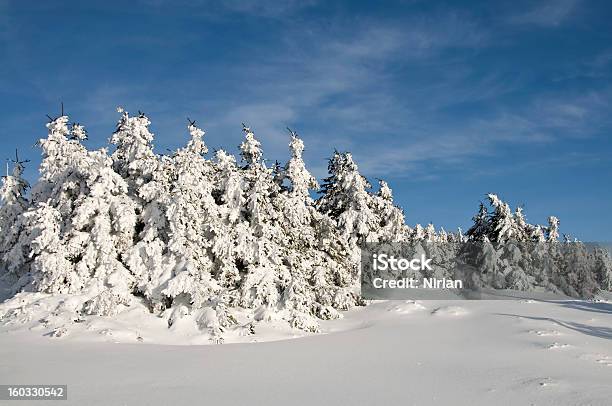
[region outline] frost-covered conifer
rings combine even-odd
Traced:
[[[29,245],[29,251],[27,256],[29,261],[29,273],[25,274],[20,285],[25,286],[29,289],[51,293],[77,293],[86,281],[75,272],[74,265],[67,258],[67,252],[65,246],[60,238],[60,232],[62,221],[62,217],[60,212],[46,203],[40,203],[24,214],[25,231],[20,237],[20,245]]]
[[[257,166],[261,164],[260,160],[261,160],[263,154],[261,148],[261,144],[256,138],[255,140],[254,134],[251,130],[247,125],[243,123],[243,131],[245,135],[245,140],[241,143],[240,148],[242,159],[246,162],[247,166],[252,167]]]
[[[20,289],[27,285],[32,289],[60,293],[69,293],[78,292],[88,280],[75,272],[74,264],[68,260],[69,252],[64,235],[72,218],[74,203],[83,190],[84,182],[83,172],[88,166],[86,149],[80,144],[77,136],[71,136],[67,116],[61,116],[47,123],[48,137],[39,141],[43,157],[40,169],[41,177],[32,190],[32,206],[20,216],[15,244],[4,257],[9,270],[21,278],[15,289]],[[81,126],[74,126],[75,134],[82,136],[83,132]]]
[[[488,194],[488,198],[491,205],[495,209],[490,219],[490,226],[491,228],[489,238],[493,243],[502,243],[516,238],[517,231],[517,227],[513,217],[512,213],[508,204],[500,200],[496,194]]]
[[[317,202],[317,207],[320,211],[336,220],[339,228],[350,242],[355,245],[370,240],[370,236],[375,241],[378,236],[369,234],[376,231],[376,218],[371,209],[373,205],[371,196],[368,192],[371,186],[367,180],[359,173],[358,168],[350,153],[341,154],[336,152],[329,162],[328,168],[330,176],[326,178],[321,191],[322,195]]]
[[[263,154],[258,141],[249,127],[243,125],[245,139],[240,147],[242,159],[246,164],[244,171],[247,188],[245,192],[246,206],[244,215],[249,224],[253,254],[252,258],[247,258],[244,275],[240,288],[240,305],[247,307],[257,307],[261,306],[276,307],[279,303],[281,286],[285,283],[289,273],[286,266],[283,262],[283,231],[278,222],[278,212],[273,202],[274,198],[279,192],[279,188],[273,179],[272,172],[261,160]]]
[[[315,332],[319,328],[312,315],[324,319],[340,317],[336,308],[351,308],[355,303],[355,296],[350,290],[355,282],[356,268],[348,259],[349,246],[347,241],[342,237],[333,221],[315,209],[308,191],[318,187],[314,178],[307,170],[302,159],[303,142],[291,131],[290,151],[292,156],[285,169],[285,173],[290,184],[287,193],[280,194],[276,200],[283,209],[284,216],[281,220],[287,243],[288,264],[290,277],[289,284],[285,287],[283,295],[284,306],[292,312],[291,325]]]
[[[127,180],[131,194],[138,196],[140,187],[153,180],[154,174],[159,168],[158,159],[153,150],[152,144],[154,136],[149,130],[150,122],[147,116],[142,113],[135,117],[130,117],[128,112],[120,107],[116,110],[121,114],[120,120],[118,121],[116,130],[109,141],[117,147],[112,155],[113,163],[114,168],[123,178]]]
[[[594,259],[595,265],[594,272],[596,276],[597,281],[599,285],[602,290],[612,291],[612,256],[610,255],[609,248],[601,247],[596,247],[594,253]]]
[[[359,303],[352,288],[358,281],[358,275],[360,256],[359,245],[368,242],[374,242],[379,240],[377,217],[373,210],[375,205],[373,197],[368,191],[370,184],[359,172],[357,167],[350,153],[341,154],[336,152],[330,160],[328,167],[330,176],[326,178],[321,191],[322,196],[316,201],[316,207],[323,216],[329,218],[335,223],[337,232],[340,237],[334,247],[327,244],[329,248],[342,250],[349,263],[335,271],[335,285],[343,287],[336,291],[333,298],[333,307],[343,309],[347,309]]]
[[[25,196],[26,192],[29,187],[28,182],[22,177],[25,161],[20,161],[16,151],[13,171],[9,175],[7,163],[7,173],[2,180],[2,186],[0,189],[0,276],[5,270],[7,261],[3,258],[15,243],[19,235],[19,231],[20,216],[28,207],[29,203]]]
[[[469,238],[466,233],[464,233],[461,227],[458,227],[456,234],[455,240],[458,242],[464,243],[468,241]]]
[[[549,225],[547,229],[546,238],[548,242],[557,242],[559,237],[559,223],[560,223],[558,218],[554,216],[549,216],[548,221]]]
[[[379,179],[379,190],[376,196],[373,196],[373,211],[376,217],[377,231],[377,240],[381,242],[383,241],[390,242],[399,242],[406,241],[409,235],[410,231],[405,222],[404,214],[401,208],[394,205],[393,198],[393,194],[391,189],[385,181]]]
[[[495,248],[487,236],[484,236],[482,240],[477,243],[481,248],[481,251],[476,259],[482,280],[485,281],[485,285],[491,286],[496,274],[497,274],[498,268],[499,252]]]
[[[167,259],[168,266],[172,268],[172,278],[167,282],[167,286],[161,293],[181,305],[191,305],[194,309],[213,304],[220,289],[218,283],[213,279],[214,265],[211,253],[211,243],[219,231],[219,215],[217,206],[213,197],[212,167],[202,156],[208,151],[202,139],[204,132],[191,121],[188,127],[191,137],[186,147],[178,150],[173,159],[173,178],[170,192],[172,197],[167,208],[167,215],[169,227],[169,235]]]
[[[279,161],[275,161],[275,162],[272,168],[273,177],[274,181],[281,190],[285,191],[288,188],[285,184],[285,168],[282,167]]]
[[[318,212],[314,212],[313,223],[318,249],[317,260],[311,278],[317,299],[324,306],[332,305],[336,308],[345,309],[352,307],[358,302],[352,290],[358,279],[359,265],[352,255],[354,247],[345,237],[344,233],[338,230],[334,220]]]
[[[531,240],[537,242],[542,242],[546,241],[546,237],[545,237],[543,228],[539,225],[536,225],[533,229],[530,235]]]
[[[524,241],[528,240],[533,228],[526,221],[524,216],[522,207],[517,207],[514,214],[514,217],[516,233],[515,239],[518,241]]]
[[[168,238],[168,223],[166,215],[166,209],[169,202],[169,194],[172,165],[171,159],[165,157],[159,158],[153,151],[153,135],[149,130],[150,121],[143,113],[131,118],[127,112],[120,108],[121,117],[110,141],[117,147],[112,155],[113,167],[127,183],[129,195],[134,202],[137,219],[136,229],[140,231],[136,237],[136,242],[126,254],[126,263],[136,279],[138,290],[144,294],[152,308],[158,310],[164,308],[162,291],[165,283],[171,276],[171,270],[164,260]]]
[[[308,202],[310,198],[309,191],[317,189],[319,187],[316,179],[308,171],[305,166],[302,155],[304,150],[304,144],[296,132],[290,130],[291,139],[289,146],[291,154],[291,157],[285,168],[284,174],[290,182],[289,190],[292,195]]]
[[[414,228],[413,232],[411,236],[412,240],[415,241],[424,240],[425,238],[425,229],[420,225],[422,224],[417,224]]]
[[[322,263],[320,248],[316,229],[314,225],[319,215],[314,208],[314,203],[310,195],[310,191],[319,188],[316,180],[307,169],[302,156],[305,145],[296,132],[289,130],[290,136],[289,148],[291,156],[283,171],[283,175],[288,185],[273,197],[275,206],[280,209],[279,225],[283,231],[288,269],[288,282],[284,288],[282,301],[285,307],[294,312],[294,318],[299,316],[302,321],[307,319],[305,315],[311,314],[317,311],[315,295],[312,290],[309,276],[313,274],[315,267],[320,266],[321,272],[325,273],[325,268]]]
[[[443,227],[442,226],[438,235],[438,241],[442,243],[446,243],[449,242],[449,235]]]
[[[246,202],[245,195],[247,184],[238,167],[234,156],[228,154],[222,150],[218,150],[215,155],[214,189],[213,193],[218,208],[220,220],[211,248],[215,261],[216,278],[221,286],[232,292],[237,292],[241,278],[240,273],[253,256],[252,239],[248,223],[245,219]],[[233,302],[239,302],[239,293],[228,297]]]
[[[564,284],[559,285],[567,295],[574,297],[591,298],[598,292],[599,288],[597,281],[596,269],[593,266],[595,261],[593,261],[594,257],[588,252],[584,244],[579,242],[573,242],[565,244],[561,251],[565,253],[562,258],[561,273],[559,276],[564,279]],[[551,216],[552,220],[548,221],[552,224],[558,224],[555,217]]]
[[[84,173],[84,183],[81,196],[76,199],[72,218],[68,223],[65,235],[69,256],[75,264],[75,271],[85,279],[89,276],[93,279],[86,285],[97,295],[104,295],[105,303],[90,304],[86,311],[93,314],[113,314],[116,310],[115,305],[129,302],[134,282],[133,276],[124,264],[126,252],[132,247],[136,220],[134,204],[127,194],[128,190],[127,184],[112,168],[112,161],[104,149],[98,151],[88,152],[89,170]]]
[[[432,243],[437,241],[437,238],[435,229],[434,224],[430,223],[426,226],[425,231],[425,238],[426,242]]]
[[[287,179],[288,184],[286,188],[287,193],[277,196],[277,204],[283,213],[283,226],[288,233],[297,234],[293,237],[300,238],[299,233],[305,232],[307,234],[311,234],[305,238],[313,238],[311,226],[313,202],[309,191],[318,189],[318,184],[316,180],[307,169],[302,156],[304,148],[304,144],[296,132],[289,130],[291,138],[289,144],[291,156],[283,171],[283,177]]]
[[[245,202],[244,194],[246,189],[246,183],[236,164],[235,157],[227,153],[223,150],[218,150],[215,155],[216,162],[215,181],[215,196],[218,204],[224,207],[225,214],[229,223],[235,223],[243,220],[243,209]]]
[[[81,174],[87,170],[88,160],[83,158],[87,156],[87,151],[80,141],[80,137],[84,137],[84,131],[80,125],[73,126],[73,132],[69,129],[67,116],[61,116],[47,123],[48,133],[47,138],[39,140],[38,144],[41,148],[43,158],[39,170],[41,175],[38,181],[32,188],[32,203],[46,202],[59,209],[62,215],[68,215],[72,210],[72,203],[74,196],[80,192],[79,188],[82,180]]]
[[[34,206],[24,216],[24,225],[14,253],[27,252],[31,283],[37,290],[53,293],[75,293],[84,292],[94,296],[112,290],[112,296],[126,302],[132,290],[132,279],[130,273],[122,262],[122,256],[133,242],[134,222],[135,217],[131,200],[127,197],[127,185],[112,168],[112,162],[104,150],[89,152],[79,142],[87,138],[83,126],[75,124],[69,129],[67,125],[68,117],[62,116],[48,123],[49,136],[40,142],[43,152],[40,181],[33,189]],[[92,312],[106,314],[109,308],[89,307]],[[112,307],[117,303],[110,303],[107,299],[106,305]]]
[[[466,235],[473,241],[481,241],[484,237],[489,235],[490,229],[490,222],[488,210],[484,204],[480,201],[479,211],[472,219],[474,223],[471,228],[467,231]]]

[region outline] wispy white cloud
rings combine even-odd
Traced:
[[[141,3],[151,8],[161,9],[167,7],[184,7],[188,8],[199,15],[214,18],[222,17],[226,14],[243,14],[255,17],[275,18],[273,19],[288,17],[317,4],[318,0],[225,0],[221,1],[211,0],[140,0]]]
[[[562,95],[547,97],[540,97],[535,99],[533,105],[534,114],[538,117],[539,125],[551,131],[561,132],[567,136],[584,138],[612,124],[612,120],[609,116],[609,112],[612,107],[612,89],[604,88],[597,91],[590,91],[576,95]]]
[[[511,15],[508,20],[510,23],[523,25],[535,25],[547,27],[555,27],[560,25],[568,20],[576,10],[580,0],[545,0],[537,3],[537,5],[525,12]]]
[[[442,27],[431,24],[429,19],[414,19],[411,23],[397,24],[360,21],[358,31],[352,23],[330,29],[315,26],[308,29],[288,29],[284,38],[285,50],[265,57],[265,63],[242,64],[229,74],[248,79],[241,81],[244,103],[231,103],[223,121],[248,120],[272,154],[283,153],[286,148],[284,127],[296,121],[308,119],[324,124],[316,130],[324,142],[315,142],[313,148],[326,146],[325,155],[335,140],[336,146],[345,149],[352,148],[357,139],[363,138],[368,142],[378,134],[391,132],[394,128],[416,120],[415,112],[402,101],[404,95],[396,94],[397,74],[393,71],[404,64],[429,62],[435,54],[457,47],[474,49],[485,46],[487,35],[468,18],[459,18],[455,13],[439,17],[445,22]],[[481,94],[464,92],[463,99],[488,97]],[[496,89],[492,78],[486,86],[487,90]]]
[[[501,114],[488,120],[480,119],[463,123],[462,127],[453,128],[429,123],[427,133],[423,135],[413,135],[407,139],[390,139],[386,142],[378,145],[370,151],[358,151],[356,156],[362,170],[366,173],[374,174],[378,176],[419,177],[431,171],[432,167],[436,164],[449,168],[461,166],[467,161],[482,156],[493,156],[499,144],[510,143],[537,143],[549,141],[549,137],[539,132],[532,122],[524,118],[508,114]]]
[[[514,111],[500,111],[487,118],[467,120],[457,127],[437,125],[429,122],[430,136],[413,136],[408,139],[392,139],[372,150],[359,151],[356,155],[362,171],[379,175],[392,175],[411,176],[424,174],[432,162],[444,163],[448,166],[460,165],[479,156],[495,156],[503,153],[503,145],[545,145],[561,139],[578,138],[587,139],[597,132],[612,125],[612,119],[608,118],[608,112],[612,106],[612,91],[607,89],[582,95],[538,97],[521,109]],[[537,162],[522,161],[521,165],[543,166],[554,162],[549,159],[538,159]]]
[[[231,11],[269,17],[285,17],[312,6],[316,4],[317,0],[227,0],[222,2],[224,7]]]

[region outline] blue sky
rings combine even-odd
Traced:
[[[207,145],[235,152],[242,138],[240,122],[248,122],[262,142],[267,159],[287,160],[287,125],[299,132],[306,143],[306,162],[319,179],[326,174],[326,159],[335,149],[351,151],[365,176],[387,178],[410,224],[433,222],[448,229],[466,228],[485,193],[495,192],[514,205],[523,204],[529,221],[543,224],[551,213],[561,218],[561,230],[586,240],[612,240],[612,6],[609,2],[579,0],[468,2],[391,1],[387,2],[234,0],[227,2],[177,0],[54,2],[0,0],[0,140],[5,157],[12,156],[15,146],[31,161],[27,176],[34,181],[40,153],[32,145],[45,134],[46,114],[57,115],[62,100],[72,120],[84,123],[90,135],[87,145],[94,149],[105,145],[119,116],[114,109],[120,105],[133,112],[141,110],[149,114],[159,153],[181,145],[187,140],[186,117],[194,118],[207,132]]]

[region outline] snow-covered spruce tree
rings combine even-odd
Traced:
[[[61,238],[62,217],[59,211],[45,202],[41,202],[30,207],[20,218],[21,226],[18,241],[7,255],[8,271],[21,278],[12,286],[15,293],[22,290],[31,291],[46,291],[50,293],[75,293],[82,284],[82,280],[74,271],[74,264],[68,260],[68,254],[64,243]]]
[[[480,248],[475,259],[476,259],[476,263],[479,273],[479,281],[477,281],[476,275],[473,275],[472,281],[478,286],[485,286],[489,287],[493,285],[498,277],[499,265],[499,257],[500,253],[495,249],[495,247],[486,235],[485,235],[482,240],[476,242],[476,246]]]
[[[283,174],[289,181],[288,190],[291,196],[302,202],[311,203],[310,191],[318,189],[319,186],[316,180],[307,169],[303,160],[304,143],[295,131],[289,130],[291,138],[289,145],[291,156],[285,167]]]
[[[31,208],[23,215],[23,226],[18,240],[9,256],[12,262],[9,266],[27,272],[21,280],[35,290],[51,293],[83,293],[92,298],[85,306],[85,312],[107,314],[114,312],[118,303],[127,303],[131,289],[131,275],[121,261],[122,254],[132,243],[133,225],[133,208],[127,194],[127,184],[112,170],[111,161],[104,150],[89,152],[79,143],[87,137],[82,126],[75,124],[69,129],[67,116],[61,116],[47,124],[49,131],[48,137],[40,141],[43,152],[40,181],[33,187]]]
[[[9,174],[8,163],[6,176],[3,176],[2,183],[0,190],[0,276],[2,276],[6,270],[6,261],[4,257],[11,248],[16,242],[19,235],[19,222],[21,214],[29,207],[29,202],[25,195],[29,186],[28,182],[22,177],[25,161],[20,161],[16,150],[13,171]]]
[[[490,231],[490,225],[489,214],[487,208],[482,201],[480,202],[479,211],[472,219],[474,223],[468,230],[466,234],[470,240],[475,241],[481,241],[484,236],[488,236]]]
[[[550,256],[549,245],[545,239],[542,226],[529,224],[525,218],[522,207],[517,207],[514,214],[514,218],[517,232],[515,240],[517,241],[517,246],[522,255],[522,259],[514,255],[515,268],[507,278],[510,289],[529,290],[533,285],[542,286],[549,290],[556,290],[549,282],[554,266],[554,262]]]
[[[281,185],[281,193],[275,196],[276,205],[281,211],[280,225],[286,236],[286,261],[289,272],[289,278],[284,288],[282,299],[284,307],[290,312],[290,323],[299,328],[316,331],[319,325],[312,317],[313,313],[324,317],[331,312],[321,312],[321,307],[317,305],[317,296],[313,288],[314,282],[319,282],[328,288],[329,269],[322,264],[321,253],[318,249],[316,230],[313,226],[319,214],[314,209],[314,204],[309,192],[318,188],[318,184],[316,180],[307,169],[303,160],[304,143],[294,131],[289,130],[290,136],[289,146],[291,157],[281,172],[275,174],[277,184]],[[313,277],[316,269],[321,273],[318,281]]]
[[[594,270],[596,277],[597,282],[602,290],[612,291],[612,257],[610,254],[609,248],[603,247],[596,247],[593,254],[594,256],[594,261],[595,265]]]
[[[495,209],[490,218],[490,229],[488,237],[494,243],[503,243],[507,241],[515,239],[517,235],[517,226],[512,213],[508,204],[504,202],[495,194],[488,194],[487,196],[491,205]]]
[[[272,196],[272,203],[279,213],[278,226],[282,231],[283,239],[282,254],[284,258],[283,262],[287,269],[284,280],[279,286],[281,293],[280,301],[285,312],[285,316],[293,327],[310,331],[318,331],[317,315],[325,317],[330,312],[321,312],[313,286],[313,271],[319,261],[320,252],[318,252],[316,230],[313,226],[314,218],[318,215],[313,207],[313,202],[309,192],[318,187],[316,180],[308,171],[302,158],[304,143],[295,132],[289,130],[290,136],[289,146],[291,157],[283,168],[273,169],[273,177],[279,191]],[[264,313],[260,312],[257,317],[270,317]],[[325,285],[328,277],[322,276]],[[327,274],[324,269],[321,274]]]
[[[537,226],[533,227],[532,231],[529,236],[529,238],[533,241],[538,243],[541,242],[545,242],[546,240],[543,227],[540,225],[535,225]]]
[[[310,195],[310,191],[318,189],[319,185],[316,180],[307,169],[303,160],[304,143],[295,132],[290,130],[290,139],[289,146],[291,157],[282,172],[283,181],[286,185],[277,196],[276,202],[282,212],[282,226],[285,231],[290,234],[290,242],[296,242],[295,249],[305,252],[314,248],[315,237],[312,222],[315,215],[313,200]]]
[[[525,241],[529,240],[532,233],[534,227],[527,223],[525,217],[523,213],[523,208],[519,206],[516,208],[513,216],[516,227],[516,233],[515,240],[520,241]]]
[[[413,241],[423,240],[426,238],[425,235],[425,229],[423,228],[421,224],[416,224],[410,237]]]
[[[433,267],[433,271],[426,271],[421,272],[423,277],[434,277],[438,278],[449,277],[454,277],[456,263],[455,259],[459,253],[460,245],[455,243],[449,239],[448,235],[443,228],[436,233],[435,226],[430,222],[424,231],[424,239],[413,241],[413,244],[419,244],[423,249],[427,257],[432,259]]]
[[[455,240],[458,242],[464,243],[468,241],[469,238],[466,233],[464,233],[461,227],[458,227],[457,231],[458,232],[454,233],[455,237]]]
[[[285,169],[281,164],[279,161],[275,161],[274,166],[273,164],[272,169],[273,177],[274,181],[278,186],[283,191],[287,189],[287,187],[285,184]]]
[[[149,130],[150,122],[146,115],[140,112],[137,117],[130,117],[129,113],[120,107],[117,110],[121,115],[110,141],[116,148],[112,155],[114,169],[127,181],[130,189],[130,194],[138,198],[140,187],[154,180],[154,174],[159,168],[158,158],[153,151],[152,143],[154,136]]]
[[[533,279],[527,272],[536,271],[529,266],[531,262],[531,245],[527,238],[531,226],[527,224],[521,207],[517,208],[514,213],[510,213],[510,206],[493,195],[489,197],[491,204],[495,209],[491,221],[493,226],[491,231],[497,243],[499,258],[498,272],[493,275],[492,286],[498,289],[506,288],[525,291],[532,289]],[[504,231],[498,233],[499,229]]]
[[[215,155],[214,169],[214,186],[213,195],[218,206],[220,221],[211,247],[215,262],[215,278],[221,286],[231,292],[228,298],[233,306],[238,304],[240,298],[237,290],[241,279],[240,271],[244,271],[244,266],[253,258],[252,238],[248,223],[244,217],[246,200],[244,195],[247,187],[246,181],[236,163],[235,157],[220,149]]]
[[[127,112],[119,108],[121,116],[111,140],[116,147],[112,155],[114,169],[127,182],[129,195],[133,201],[137,217],[136,228],[136,241],[126,254],[126,263],[135,276],[138,290],[146,299],[152,310],[156,311],[163,310],[167,305],[162,291],[171,276],[172,268],[165,261],[168,239],[168,221],[166,215],[166,209],[170,200],[170,180],[172,176],[172,160],[167,157],[158,157],[153,150],[153,134],[149,131],[150,121],[143,113],[131,118]]]
[[[262,153],[258,142],[249,128],[244,126],[245,140],[240,147],[242,158],[246,165],[242,170],[246,184],[245,195],[246,205],[243,214],[248,223],[251,234],[252,257],[243,262],[245,271],[241,271],[240,296],[240,305],[256,309],[255,320],[270,320],[275,312],[288,320],[291,326],[309,331],[318,331],[317,317],[326,319],[338,317],[337,309],[346,309],[355,304],[355,294],[347,288],[353,286],[354,278],[343,279],[343,272],[354,272],[354,268],[347,269],[346,264],[336,260],[336,247],[324,241],[331,233],[335,233],[334,224],[324,221],[321,214],[314,210],[308,189],[317,185],[306,169],[302,159],[303,144],[295,132],[291,134],[290,150],[293,156],[283,170],[283,188],[276,174],[261,162]]]
[[[80,174],[85,165],[84,158],[86,151],[78,141],[78,137],[69,137],[68,116],[61,116],[47,123],[48,137],[37,142],[42,147],[43,157],[40,167],[41,178],[34,186],[32,192],[32,203],[27,211],[20,216],[16,228],[17,234],[15,243],[5,255],[4,259],[7,267],[19,280],[14,289],[59,291],[65,293],[78,291],[83,285],[83,281],[74,271],[74,264],[68,260],[67,248],[63,236],[66,227],[63,218],[71,219],[74,200],[81,192],[83,178]],[[49,286],[56,281],[57,285]],[[82,135],[77,129],[76,134]]]
[[[262,160],[263,155],[260,142],[255,138],[254,134],[248,126],[243,125],[245,139],[240,146],[241,156],[245,166],[243,170],[246,183],[245,197],[246,201],[244,215],[249,227],[252,238],[251,243],[253,250],[252,258],[248,258],[244,266],[240,289],[240,306],[255,308],[262,306],[274,309],[279,306],[280,291],[289,278],[289,272],[283,261],[283,231],[278,222],[279,213],[272,200],[279,192],[279,186],[273,181],[272,171],[266,167]]]
[[[355,287],[358,282],[359,274],[359,263],[355,262],[353,254],[354,247],[346,238],[344,233],[338,229],[335,221],[327,216],[315,211],[313,217],[313,225],[319,250],[317,261],[311,278],[317,300],[323,307],[322,311],[331,306],[337,309],[347,310],[352,307],[361,303],[360,299],[356,295]],[[331,316],[324,316],[318,315],[322,318],[331,318]]]
[[[133,201],[127,195],[128,189],[127,184],[112,168],[112,161],[104,150],[89,152],[90,170],[87,174],[86,182],[87,190],[77,199],[72,220],[66,234],[69,254],[75,264],[75,269],[78,275],[89,275],[94,277],[89,286],[95,296],[85,304],[84,311],[88,314],[115,314],[119,310],[117,305],[130,303],[134,280],[133,276],[125,265],[125,254],[132,246],[135,228],[136,218]]]
[[[402,242],[407,240],[411,232],[410,228],[406,225],[403,210],[395,205],[393,199],[393,193],[391,189],[384,180],[379,180],[379,191],[373,198],[373,211],[377,220],[377,240],[380,242]]]
[[[318,187],[316,181],[306,168],[302,156],[304,144],[295,132],[290,131],[291,139],[289,145],[291,157],[283,173],[288,184],[286,188],[278,195],[276,200],[282,209],[282,228],[285,232],[287,259],[290,275],[290,280],[283,293],[284,306],[290,311],[290,323],[296,327],[313,331],[318,330],[318,324],[312,315],[327,319],[340,317],[336,309],[347,309],[355,305],[357,301],[353,291],[355,267],[348,259],[349,246],[347,241],[341,237],[333,221],[316,210],[309,191]]]
[[[48,133],[47,138],[39,140],[38,144],[41,148],[43,158],[39,169],[40,177],[32,190],[32,202],[47,202],[59,208],[62,215],[71,214],[74,196],[79,193],[83,173],[88,163],[86,159],[87,151],[80,141],[86,137],[82,126],[75,125],[71,133],[68,124],[69,117],[61,116],[47,123]]]
[[[489,194],[488,198],[493,210],[491,214],[481,201],[478,212],[473,218],[474,223],[467,233],[469,241],[460,248],[460,256],[462,260],[478,269],[478,273],[472,274],[472,281],[478,286],[494,287],[500,289],[509,287],[522,290],[526,290],[530,287],[526,285],[527,277],[522,270],[525,262],[521,255],[522,247],[526,237],[525,230],[527,226],[520,208],[513,216],[508,204],[502,201],[494,194]]]
[[[357,166],[350,153],[340,153],[336,151],[328,163],[329,176],[324,180],[322,188],[318,193],[322,194],[316,202],[316,207],[321,213],[330,217],[335,223],[342,237],[348,242],[351,249],[350,260],[357,265],[360,260],[359,244],[367,242],[374,242],[378,240],[377,229],[377,220],[372,208],[374,206],[372,196],[368,191],[371,186],[367,179],[360,174]],[[351,278],[347,274],[345,278]]]
[[[444,243],[450,242],[449,241],[449,236],[444,227],[441,227],[439,232],[438,235],[438,241]]]
[[[190,309],[204,309],[197,320],[201,327],[209,328],[214,340],[219,340],[222,330],[234,322],[220,296],[221,287],[214,278],[214,260],[212,252],[212,242],[221,234],[219,209],[213,196],[212,166],[203,156],[208,150],[202,139],[205,132],[196,127],[193,121],[188,126],[191,138],[186,147],[178,150],[173,157],[173,173],[170,192],[171,198],[166,211],[169,228],[169,237],[166,263],[172,270],[172,278],[167,282],[167,286],[161,293],[172,301],[173,310],[169,319],[170,324]]]
[[[428,223],[428,224],[425,229],[425,238],[426,242],[432,243],[437,241],[437,237],[435,229],[435,227],[432,223]]]
[[[555,276],[556,285],[568,296],[586,298],[592,298],[599,290],[597,279],[595,262],[595,257],[589,253],[584,244],[580,242],[569,242],[564,244],[559,248],[563,255],[558,258],[559,262],[559,271]],[[562,244],[553,244],[557,246]],[[555,223],[554,219],[551,223]]]
[[[371,209],[373,205],[371,196],[368,192],[371,186],[365,177],[360,174],[357,166],[350,153],[339,153],[336,150],[328,165],[329,176],[325,180],[321,191],[321,195],[316,204],[318,210],[334,219],[337,223],[338,227],[353,246],[369,241],[376,241],[378,237],[375,233],[377,226],[376,218]],[[359,255],[356,249],[355,255]]]
[[[549,216],[548,221],[549,225],[547,229],[546,238],[548,242],[557,242],[559,238],[559,223],[560,223],[558,218],[554,216]]]

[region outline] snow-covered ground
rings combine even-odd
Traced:
[[[68,405],[232,405],[321,404],[487,405],[612,405],[612,304],[604,302],[512,300],[407,302],[395,300],[375,303],[346,312],[343,319],[322,323],[323,333],[290,340],[281,339],[305,334],[274,323],[258,325],[257,342],[216,345],[163,345],[150,342],[167,342],[167,336],[146,337],[156,331],[154,327],[113,325],[106,334],[100,334],[104,326],[98,325],[55,338],[43,335],[49,332],[40,326],[31,330],[15,324],[2,327],[0,335],[0,382],[8,384],[68,384]],[[36,401],[36,406],[50,402]]]

